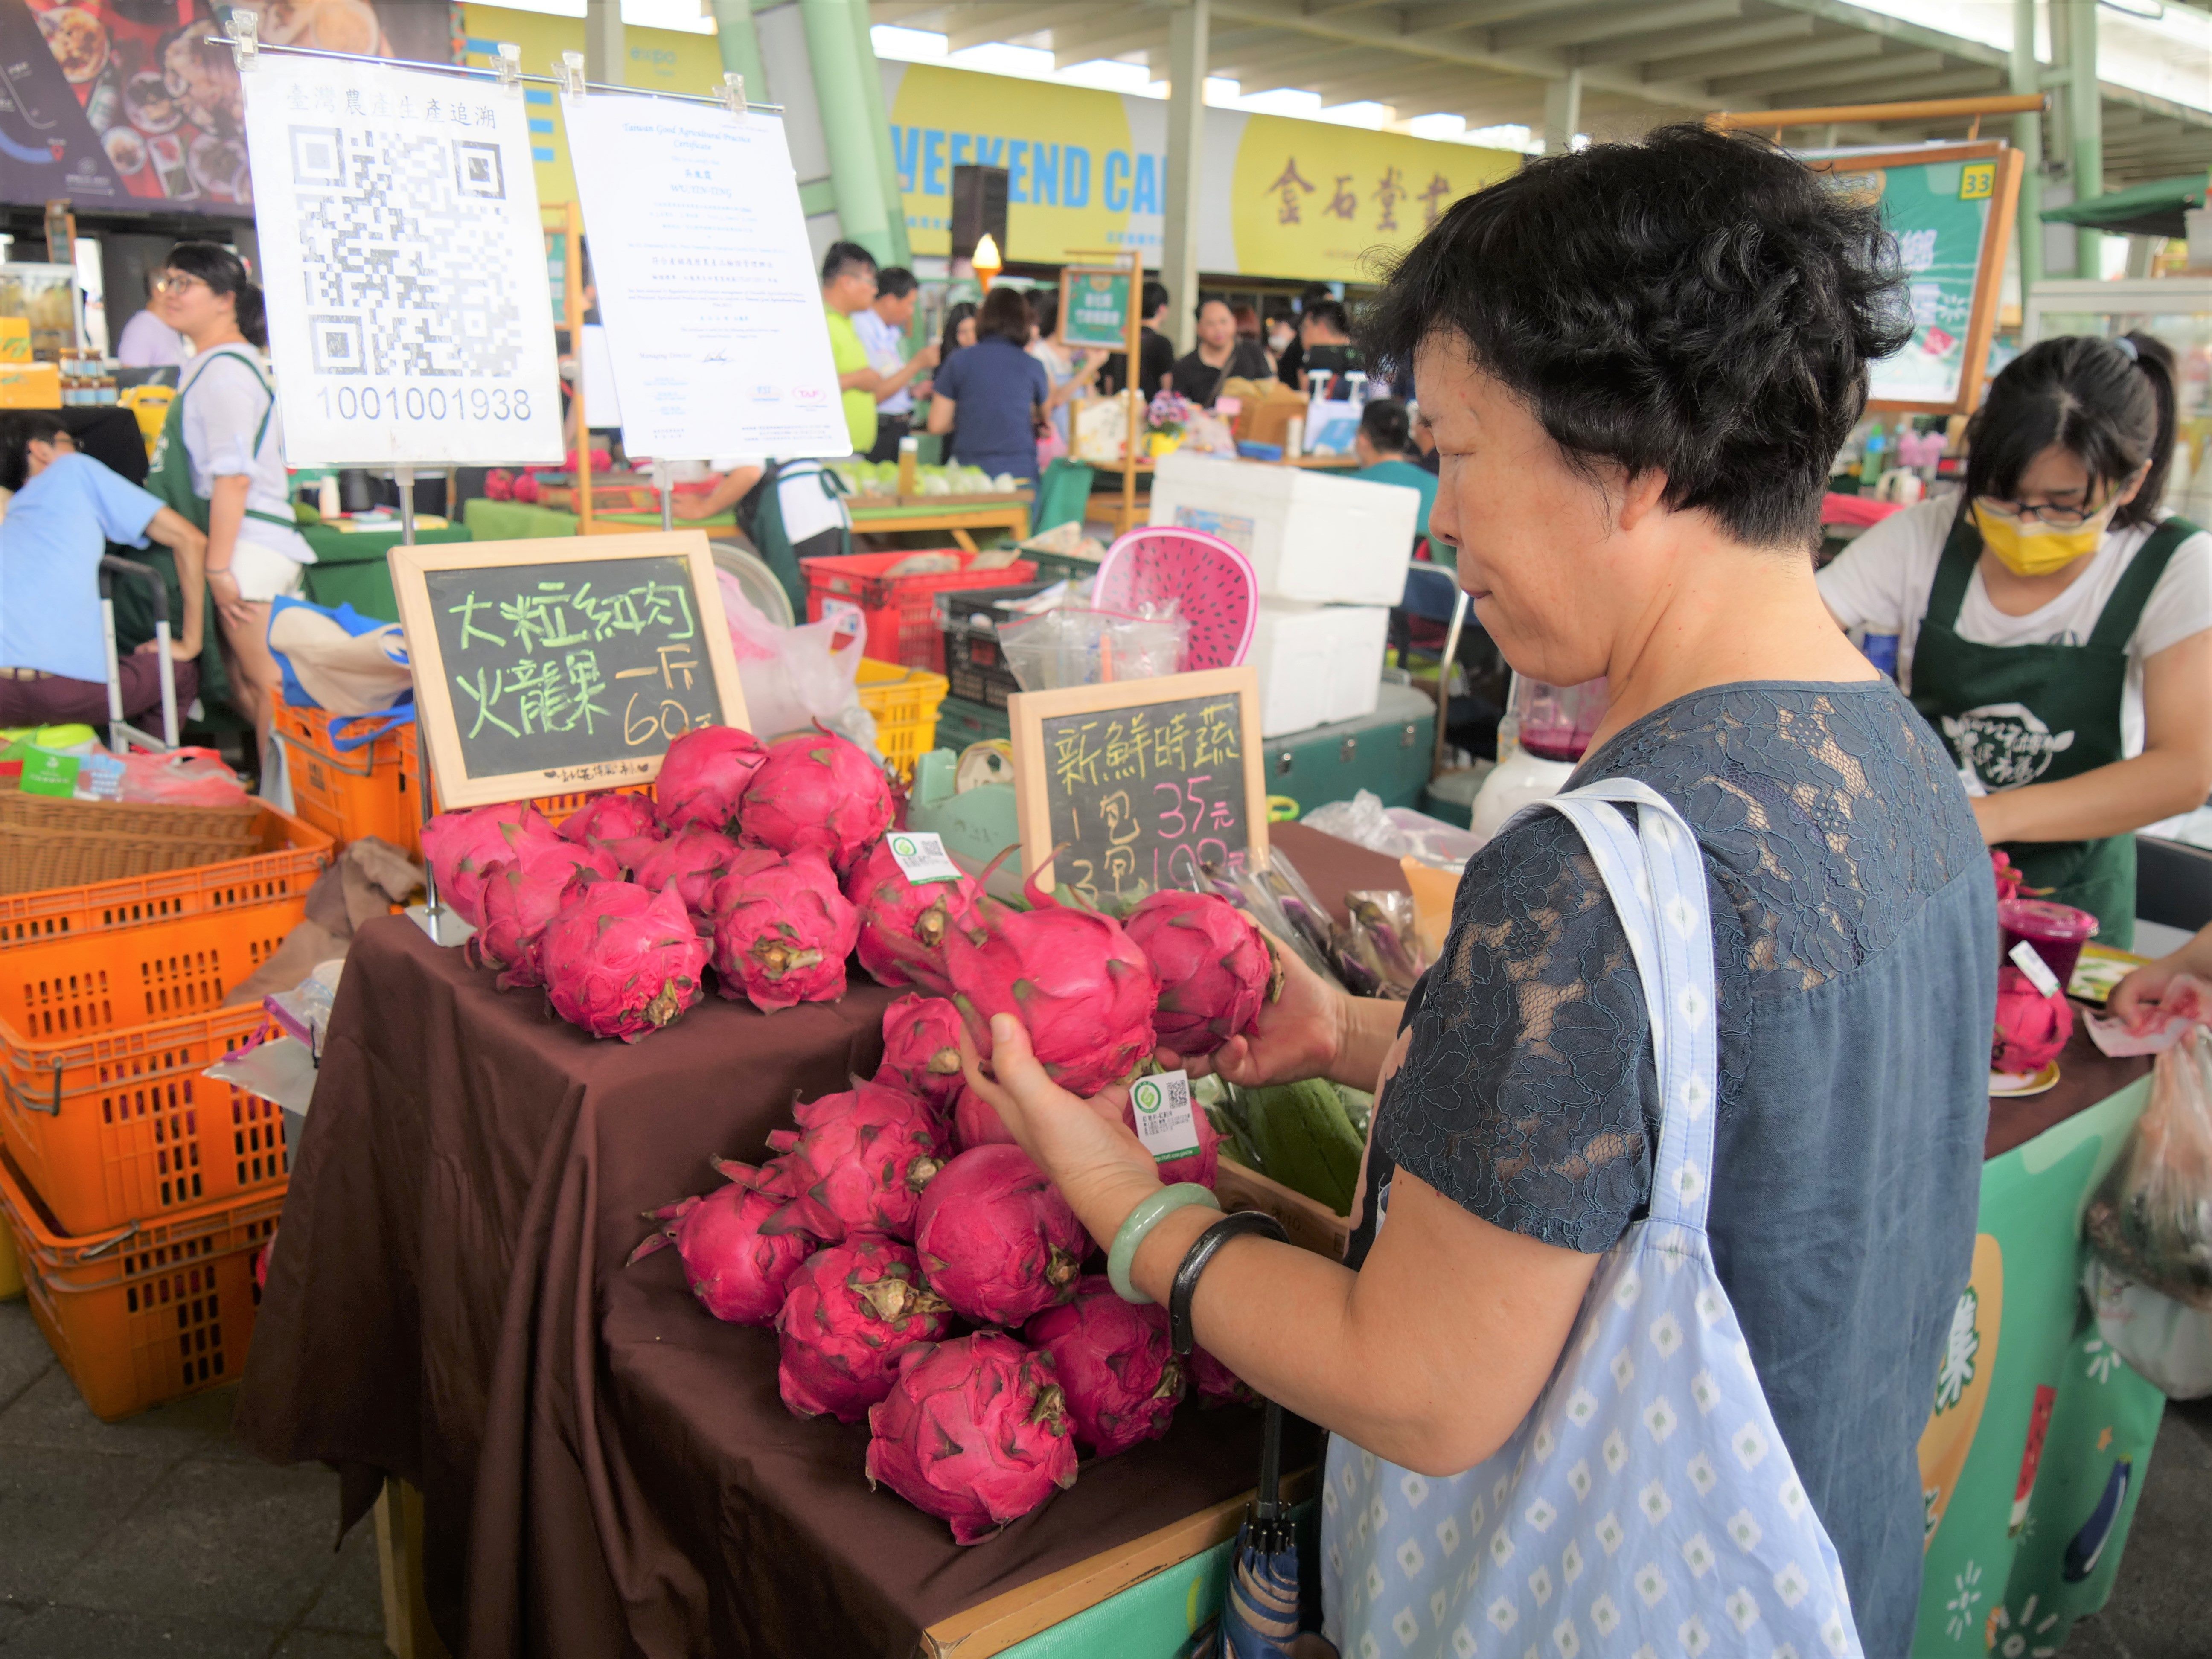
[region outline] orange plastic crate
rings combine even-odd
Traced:
[[[836,602],[857,607],[865,617],[865,657],[945,672],[943,642],[935,616],[934,596],[939,591],[1010,586],[1031,581],[1037,569],[1033,561],[1018,560],[1000,568],[978,571],[970,568],[980,555],[945,548],[926,551],[948,553],[960,561],[959,569],[937,574],[891,577],[884,574],[902,561],[916,556],[912,550],[807,557],[800,562],[808,584],[807,611],[809,622],[821,620],[827,603]]]
[[[285,747],[295,806],[300,817],[332,837],[338,846],[373,836],[414,853],[418,849],[421,817],[417,781],[412,762],[411,721],[357,748],[342,751],[333,739],[333,724],[342,736],[350,728],[370,729],[384,716],[336,717],[323,710],[279,704],[274,714],[274,732]]]
[[[203,1206],[87,1237],[64,1233],[33,1197],[14,1164],[0,1155],[0,1210],[17,1250],[33,1317],[88,1405],[97,1416],[110,1422],[160,1403],[234,1382],[242,1372],[260,1301],[252,1271],[254,1254],[275,1232],[283,1201],[282,1190]]]
[[[288,900],[247,910],[190,918],[120,933],[55,939],[0,951],[0,1126],[9,1151],[65,1232],[82,1235],[173,1213],[281,1182],[287,1171],[280,1112],[274,1103],[200,1074],[246,1040],[264,1022],[258,1005],[222,1008],[222,996],[272,954],[304,913],[304,900]]]
[[[263,807],[253,823],[264,850],[248,856],[201,866],[0,897],[0,953],[23,945],[198,916],[212,916],[293,899],[302,899],[333,855],[332,836],[317,827],[270,807]]]

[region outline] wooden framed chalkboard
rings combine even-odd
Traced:
[[[654,778],[671,739],[699,725],[746,725],[746,714],[706,533],[695,530],[589,538],[559,538],[394,547],[387,556],[415,677],[418,722],[443,802],[462,807],[638,783]]]
[[[1193,887],[1201,861],[1240,867],[1263,867],[1267,859],[1267,813],[1255,670],[1248,666],[1013,696],[1009,702],[1019,830],[1024,870],[1038,871],[1055,847],[1066,848],[1038,879],[1044,888],[1062,882],[1101,902],[1169,887]]]
[[[1812,159],[1807,164],[1846,196],[1877,205],[1896,245],[1913,314],[1913,337],[1901,350],[1869,365],[1869,410],[1934,414],[1971,413],[1978,402],[1995,327],[2022,167],[2021,153],[2001,143],[1991,141]]]

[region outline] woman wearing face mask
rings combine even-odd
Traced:
[[[2133,334],[2116,341],[2069,336],[2034,345],[2001,373],[1969,426],[1966,500],[1924,502],[1869,530],[1819,577],[1824,599],[1843,625],[1899,636],[1900,679],[1959,759],[1985,842],[2004,848],[2029,884],[2100,918],[2100,939],[2124,947],[2133,941],[2136,829],[2203,805],[2212,788],[2212,723],[2204,714],[2212,675],[2212,536],[2160,507],[2175,434],[2173,356],[2155,338]]]
[[[289,497],[280,409],[263,350],[267,340],[262,295],[234,252],[210,242],[179,243],[155,281],[155,301],[162,319],[185,337],[191,348],[152,459],[146,488],[206,534],[205,576],[220,626],[218,638],[233,703],[253,725],[266,757],[272,708],[281,691],[281,676],[265,641],[273,599],[301,592],[304,567],[316,556],[299,532]]]

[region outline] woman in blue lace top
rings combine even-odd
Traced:
[[[1640,780],[1674,806],[1698,838],[1717,963],[1717,1094],[1708,1228],[1714,1262],[1798,1480],[1833,1546],[1859,1640],[1832,1650],[1900,1656],[1911,1646],[1923,1536],[1915,1450],[1973,1241],[1996,972],[1993,883],[1972,814],[1941,741],[1835,628],[1813,581],[1818,506],[1832,460],[1863,406],[1869,362],[1907,337],[1893,251],[1875,217],[1764,143],[1686,127],[1540,161],[1453,207],[1402,261],[1370,319],[1369,359],[1413,376],[1442,465],[1429,533],[1451,549],[1479,618],[1516,671],[1554,684],[1607,678],[1612,708],[1577,780]],[[1264,1394],[1403,1472],[1403,1487],[1324,1516],[1327,1551],[1363,1545],[1389,1502],[1417,1504],[1515,1436],[1558,1366],[1598,1261],[1650,1206],[1658,1103],[1651,1018],[1621,919],[1573,826],[1545,812],[1515,820],[1468,862],[1442,956],[1406,1006],[1345,997],[1298,967],[1251,1032],[1189,1066],[1246,1084],[1321,1075],[1379,1092],[1350,1259],[1341,1265],[1261,1238],[1235,1237],[1212,1257],[1192,1302],[1197,1340]],[[1588,1581],[1665,1503],[1648,1492],[1533,1519],[1566,1566],[1525,1576],[1545,1622],[1502,1638],[1510,1609],[1462,1608],[1449,1591],[1401,1607],[1373,1639],[1387,1652],[1567,1652],[1627,1620],[1626,1640],[1588,1651],[1700,1650],[1717,1631],[1743,1636],[1717,1651],[1768,1653],[1753,1626],[1802,1584],[1759,1583],[1723,1606],[1696,1549],[1654,1559],[1646,1593],[1592,1599]],[[1161,1188],[1152,1161],[1110,1109],[1087,1111],[1042,1075],[1017,1024],[994,1021],[991,1098],[1099,1241],[1110,1241]],[[1736,1425],[1704,1421],[1685,1399],[1645,1423],[1682,1468],[1682,1500],[1748,1457]],[[1142,1232],[1128,1278],[1159,1302],[1212,1212],[1182,1207]],[[1461,1548],[1464,1512],[1369,1571],[1364,1594],[1382,1607],[1424,1559]],[[1485,1527],[1466,1571],[1493,1570],[1502,1541]]]

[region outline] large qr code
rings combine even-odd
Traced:
[[[485,240],[501,234],[504,209],[486,214],[483,204],[505,202],[502,152],[495,142],[416,131],[298,125],[289,133],[313,362],[321,374],[407,377],[502,377],[516,372],[521,347],[520,307],[501,279],[503,263],[483,257]]]

